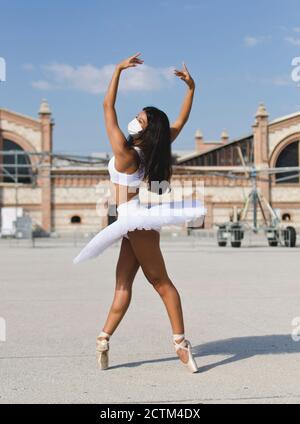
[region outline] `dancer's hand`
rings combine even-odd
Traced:
[[[174,71],[175,75],[179,77],[190,87],[188,88],[195,88],[195,83],[188,70],[184,62],[183,63],[183,69],[184,70],[180,71],[176,69]]]
[[[136,57],[141,54],[140,52],[132,56],[131,56],[128,58],[119,63],[117,66],[121,70],[123,70],[130,67],[134,67],[138,65],[136,64],[142,64],[144,61]]]

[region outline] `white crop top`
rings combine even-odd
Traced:
[[[110,176],[111,182],[126,186],[139,186],[144,176],[144,171],[142,167],[140,166],[137,171],[133,172],[135,173],[128,174],[117,171],[115,167],[115,155],[114,157],[113,155],[108,164],[108,169]],[[142,154],[141,149],[137,146],[133,146],[134,148],[138,153],[140,155]]]

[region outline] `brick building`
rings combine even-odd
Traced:
[[[38,119],[0,108],[0,152],[0,165],[2,169],[0,176],[0,208],[19,208],[23,212],[31,216],[35,227],[48,233],[53,232],[60,234],[73,232],[75,228],[87,232],[94,232],[108,224],[111,198],[107,192],[110,183],[107,168],[107,160],[77,165],[76,160],[67,159],[53,153],[53,129],[54,123],[48,103],[44,99],[40,106]],[[251,189],[251,181],[246,179],[231,179],[216,172],[234,170],[242,165],[241,158],[236,147],[239,145],[247,164],[255,165],[257,169],[300,165],[300,112],[269,121],[265,106],[260,104],[251,131],[243,137],[235,140],[230,140],[226,130],[222,132],[220,141],[205,141],[199,129],[195,134],[195,151],[190,154],[178,157],[174,167],[173,180],[181,181],[190,179],[204,183],[204,200],[208,211],[203,228],[213,228],[214,224],[229,220],[234,206],[241,208],[247,195]],[[282,180],[283,177],[290,177],[290,174],[274,174],[268,177],[266,172],[265,177],[257,180],[257,184],[260,191],[273,207],[279,209],[282,217],[288,219],[296,227],[300,227],[300,185],[299,174],[290,179]],[[202,172],[201,167],[207,170],[209,166],[209,172]]]

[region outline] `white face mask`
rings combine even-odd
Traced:
[[[128,123],[128,131],[131,136],[134,136],[140,133],[143,129],[137,118],[134,118],[133,120]]]

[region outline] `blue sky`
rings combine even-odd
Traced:
[[[104,126],[102,103],[115,64],[139,51],[145,64],[124,71],[121,76],[116,108],[121,129],[127,134],[127,124],[144,106],[153,105],[165,111],[172,123],[179,113],[186,89],[185,83],[172,73],[173,68],[181,69],[184,60],[197,85],[190,118],[174,145],[175,150],[188,150],[194,148],[194,134],[197,128],[201,129],[206,140],[217,140],[225,127],[231,139],[250,133],[259,102],[264,100],[271,119],[300,110],[300,90],[291,77],[293,57],[300,56],[300,0],[253,0],[248,2],[237,0],[154,0],[150,1],[122,0],[54,0],[41,2],[37,0],[0,0],[0,56],[5,58],[7,65],[7,79],[0,87],[0,106],[36,117],[41,98],[47,98],[55,119],[54,135],[54,152],[88,153],[111,150]]]

